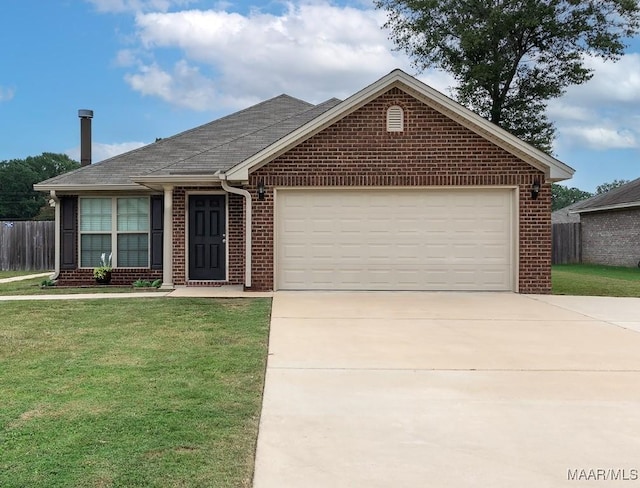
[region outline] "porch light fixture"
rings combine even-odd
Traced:
[[[264,182],[264,180],[260,180],[258,184],[257,190],[258,200],[262,202],[265,198],[266,190]]]
[[[531,196],[533,200],[537,200],[540,190],[540,182],[537,178],[533,183],[531,190]]]

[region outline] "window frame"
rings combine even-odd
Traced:
[[[88,196],[80,196],[78,199],[78,269],[91,269],[97,267],[99,263],[89,266],[83,266],[82,261],[82,239],[83,235],[110,235],[111,249],[112,258],[111,261],[113,268],[124,269],[151,269],[151,261],[151,197],[148,195],[120,195],[114,195],[102,196],[98,195]],[[139,199],[144,198],[147,203],[147,224],[146,231],[118,230],[118,199]],[[109,199],[111,202],[111,227],[110,231],[82,231],[82,209],[83,201],[92,199]],[[118,235],[137,235],[142,234],[146,234],[147,246],[147,257],[145,266],[120,266],[118,262]]]

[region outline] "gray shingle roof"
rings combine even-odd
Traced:
[[[590,198],[584,201],[577,203],[573,210],[577,212],[590,211],[595,211],[596,209],[620,206],[632,206],[636,205],[640,206],[640,177],[626,184],[602,194]]]
[[[284,94],[195,128],[161,140],[143,147],[47,180],[39,185],[127,185],[133,183],[132,178],[151,175],[158,176],[177,174],[190,174],[213,173],[227,170],[268,146],[338,104],[340,100],[334,98],[317,106]]]

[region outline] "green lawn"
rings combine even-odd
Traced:
[[[4,488],[23,487],[250,487],[266,360],[270,303],[269,299],[139,299],[26,302],[1,302],[0,335],[0,486]]]
[[[582,265],[556,265],[552,267],[552,288],[553,294],[566,295],[600,296],[640,297],[640,269],[580,264]]]

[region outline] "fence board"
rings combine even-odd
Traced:
[[[552,225],[552,264],[573,264],[582,262],[582,253],[581,232],[580,223],[561,223]]]
[[[55,238],[54,231],[55,223],[51,221],[0,221],[0,270],[29,270],[40,271],[53,270],[55,263]]]

